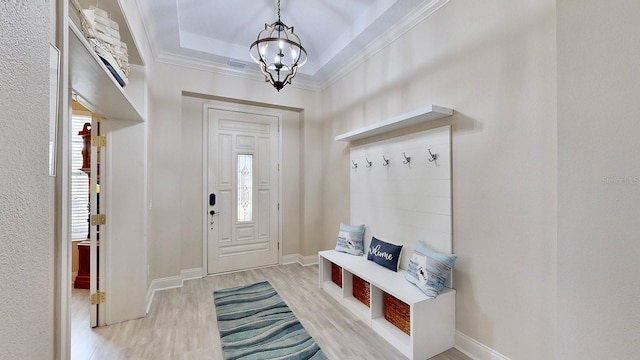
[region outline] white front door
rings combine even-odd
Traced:
[[[207,247],[208,257],[207,266],[209,274],[233,271],[277,264],[279,252],[278,243],[279,234],[278,223],[278,117],[210,108],[205,112],[208,129],[207,160],[207,191],[205,195],[207,204]]]

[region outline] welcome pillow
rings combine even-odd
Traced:
[[[398,268],[398,264],[400,257],[401,251],[403,246],[389,243],[382,241],[374,237],[372,237],[367,259],[372,261],[393,271],[397,272]]]
[[[457,257],[457,254],[449,254],[436,252],[431,250],[427,247],[426,243],[421,240],[416,245],[409,263],[405,277],[410,282],[415,285],[427,295],[431,298],[435,298],[442,290]]]
[[[338,239],[334,250],[360,256],[364,254],[364,239],[365,225],[352,226],[341,223],[339,228]]]

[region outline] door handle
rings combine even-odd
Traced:
[[[210,224],[213,225],[214,223],[214,216],[220,214],[220,212],[216,212],[215,210],[210,210],[209,213],[211,216]]]

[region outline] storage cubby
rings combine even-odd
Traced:
[[[342,288],[342,269],[341,267],[337,265],[332,263],[331,266],[331,281],[339,287]]]
[[[410,335],[410,306],[402,301],[383,291],[383,314],[385,319],[394,326],[404,332],[405,334]]]
[[[369,261],[363,256],[356,256],[332,250],[319,252],[319,286],[334,298],[410,359],[425,359],[430,358],[454,346],[455,330],[455,290],[447,288],[435,299],[429,298],[416,287],[405,280],[405,270],[394,272]],[[385,293],[409,307],[409,325],[408,334],[390,322],[385,317]],[[357,283],[359,279],[369,284],[369,306],[365,305],[361,300],[354,295],[354,278]],[[338,287],[332,280],[332,269],[335,265],[341,268],[342,287]]]
[[[367,307],[370,308],[370,283],[354,274],[352,277],[352,289],[353,297],[358,300]]]

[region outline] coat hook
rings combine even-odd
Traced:
[[[389,164],[389,159],[386,159],[384,155],[383,156],[383,166],[388,166]]]
[[[438,154],[433,154],[429,148],[428,151],[430,155],[431,158],[427,160],[430,162],[436,161],[438,158]]]
[[[403,151],[403,155],[405,159],[403,162],[403,164],[408,164],[406,165],[410,164],[411,160],[411,157],[407,157],[405,153]]]
[[[353,163],[352,169],[357,169],[358,165],[359,164],[355,163],[352,159],[352,165]]]
[[[364,165],[368,168],[372,167],[372,162],[369,161],[367,157],[366,159],[366,165]]]

